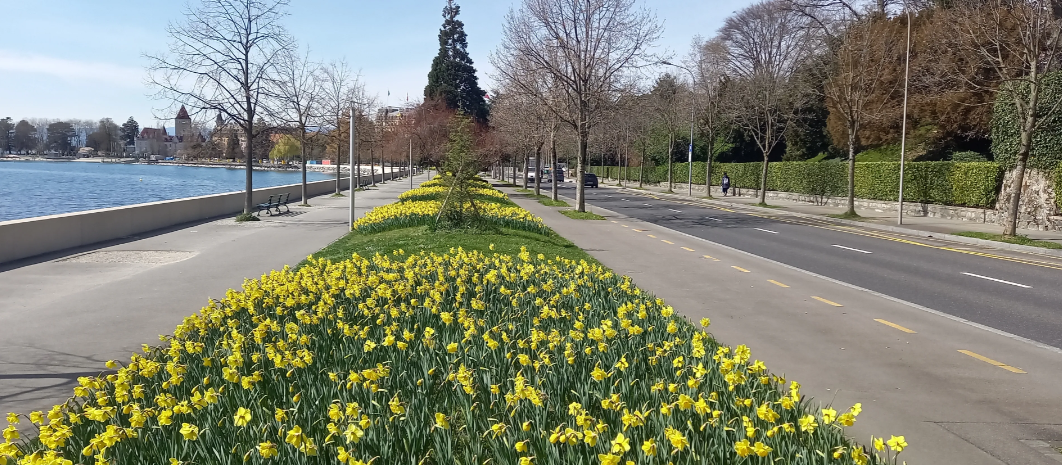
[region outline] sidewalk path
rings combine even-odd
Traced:
[[[706,316],[712,319],[711,331],[723,344],[748,344],[755,358],[763,360],[772,371],[803,383],[805,393],[820,402],[845,408],[862,401],[863,413],[849,433],[866,445],[871,435],[904,434],[911,446],[900,456],[910,464],[1012,464],[1057,465],[1062,456],[1048,457],[1053,449],[1036,446],[1062,443],[1062,355],[1058,352],[982,329],[894,299],[652,223],[594,206],[592,211],[606,216],[607,221],[576,221],[507,188],[515,202],[542,218],[549,226],[619,273],[632,276],[639,285],[663,299],[694,321]],[[736,225],[748,235],[764,234],[747,225]]]
[[[286,265],[294,265],[347,232],[349,197],[322,196],[310,199],[311,207],[291,206],[291,212],[272,217],[263,216],[260,222],[235,223],[232,219],[221,219],[66,257],[57,258],[0,272],[0,389],[0,412],[23,412],[47,408],[70,397],[78,376],[99,375],[108,359],[128,361],[129,355],[143,344],[158,344],[159,334],[171,334],[176,325],[231,288],[239,289],[245,279],[253,279]],[[356,193],[358,216],[374,207],[392,202],[410,186],[408,178],[379,184],[378,188]],[[423,174],[414,178],[415,185],[428,179]]]

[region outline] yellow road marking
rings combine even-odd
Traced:
[[[736,266],[733,266],[731,267],[739,271],[747,273],[750,273],[750,271],[740,267]]]
[[[817,296],[811,296],[812,298],[824,303],[837,307],[843,307],[843,305],[837,303]]]
[[[789,288],[790,286],[784,284],[774,280],[768,280],[768,282],[784,288]]]
[[[611,220],[612,223],[619,223],[617,221]]]
[[[703,257],[707,259],[710,259],[714,261],[720,261],[720,260],[715,258],[708,255],[704,255]]]
[[[629,226],[625,225],[620,225],[625,228],[629,228]]]
[[[641,229],[633,229],[633,231],[638,232],[644,232],[649,230]]]
[[[1019,368],[1018,368],[1004,364],[998,361],[991,359],[970,351],[966,350],[957,350],[959,352],[984,362],[1004,369],[1015,373],[1022,374],[1027,373]]]
[[[889,326],[904,332],[911,334],[916,334],[917,332],[902,326],[882,319],[875,319],[874,321],[878,322],[885,325]]]
[[[648,237],[653,238],[654,238],[655,240],[656,236],[649,234],[651,235],[647,235]]]
[[[681,247],[682,249],[690,252],[694,252],[696,250],[686,247]]]
[[[663,240],[661,241],[670,245],[674,245],[674,243],[667,240]]]

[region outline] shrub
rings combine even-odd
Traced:
[[[961,152],[955,152],[951,154],[951,161],[958,162],[984,162],[989,160],[984,154],[972,151],[963,151]]]
[[[992,150],[995,160],[1009,168],[1016,162],[1016,157],[1020,144],[1020,129],[1022,122],[1014,105],[1012,92],[1028,93],[1028,86],[1018,81],[1011,81],[1003,85],[994,104],[991,125]],[[1062,160],[1062,117],[1057,110],[1050,120],[1042,122],[1033,137],[1028,164],[1030,168],[1045,170],[1054,170]],[[1055,72],[1046,74],[1041,82],[1038,113],[1044,114],[1062,98],[1062,72]]]

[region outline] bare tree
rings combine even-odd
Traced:
[[[808,18],[818,31],[816,37],[825,41],[820,47],[830,51],[825,60],[828,67],[822,89],[827,105],[843,122],[847,138],[848,160],[848,202],[846,215],[855,216],[855,155],[859,142],[859,132],[864,124],[880,116],[891,101],[899,81],[885,78],[886,71],[895,67],[901,57],[903,44],[890,40],[882,40],[891,24],[885,17],[885,3],[881,0],[869,2],[857,0],[790,0],[790,8]]]
[[[270,92],[276,103],[273,107],[274,118],[295,127],[300,145],[300,155],[302,179],[302,204],[308,206],[306,167],[307,152],[310,140],[308,132],[311,127],[318,132],[320,125],[323,95],[322,76],[319,65],[310,60],[309,49],[302,54],[292,51],[282,54],[278,64],[276,77],[271,83]]]
[[[668,137],[668,141],[666,153],[667,161],[667,191],[672,193],[674,184],[673,175],[674,149],[676,135],[684,121],[683,116],[687,113],[684,108],[682,95],[684,90],[677,78],[669,73],[665,73],[657,79],[653,89],[650,93],[651,106],[657,123],[663,128]]]
[[[246,186],[243,216],[249,216],[253,207],[252,190],[253,140],[255,136],[255,122],[265,104],[264,92],[279,56],[289,47],[290,39],[280,21],[285,17],[288,0],[203,0],[197,7],[188,7],[181,22],[170,24],[167,29],[170,38],[169,53],[146,56],[151,61],[149,82],[158,89],[157,97],[192,107],[194,113],[222,113],[242,129],[245,139]]]
[[[938,40],[959,54],[961,58],[943,64],[956,84],[964,87],[995,92],[1015,108],[1020,143],[1014,156],[1013,177],[1009,192],[1002,193],[1004,203],[1007,207],[1003,236],[1015,236],[1024,180],[1034,138],[1045,122],[1058,115],[1062,101],[1040,102],[1049,71],[1057,69],[1059,64],[1060,36],[1062,29],[1062,12],[1055,0],[978,0],[965,2],[951,9],[941,12]],[[970,67],[984,69],[989,77],[986,81],[978,82],[968,78]]]
[[[754,139],[763,156],[763,162],[760,183],[760,204],[765,203],[767,183],[769,156],[779,143],[802,95],[792,78],[798,66],[805,57],[812,42],[812,31],[806,17],[790,9],[784,0],[767,0],[749,6],[727,19],[719,34],[729,51],[729,69],[734,78],[734,88],[729,97],[729,112],[736,124]]]
[[[578,142],[576,171],[577,211],[586,211],[582,176],[590,131],[603,107],[613,96],[625,72],[649,60],[649,48],[662,31],[655,17],[646,10],[635,8],[635,0],[524,0],[519,10],[510,12],[506,17],[501,45],[490,59],[500,75],[547,106],[557,118],[575,130]],[[535,77],[535,83],[542,74],[548,75],[563,98],[556,100],[552,94],[544,94],[540,85],[525,85],[525,76]]]
[[[722,95],[727,78],[727,52],[726,45],[722,39],[717,37],[705,41],[697,36],[693,41],[691,52],[687,60],[698,78],[695,89],[697,102],[701,112],[701,130],[705,133],[707,145],[706,178],[706,195],[711,198],[712,172],[716,140],[723,129],[724,117]]]
[[[330,144],[335,147],[336,159],[336,194],[340,193],[341,162],[344,144],[349,144],[348,121],[344,124],[344,116],[349,117],[355,104],[356,96],[363,91],[363,86],[360,80],[360,76],[352,71],[345,61],[333,62],[323,68],[323,92],[322,96],[323,114],[327,116],[323,124],[329,128]]]

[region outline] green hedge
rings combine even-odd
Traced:
[[[1004,168],[997,162],[962,162],[938,161],[934,162],[908,162],[905,167],[905,201],[973,207],[994,207],[1001,185]],[[768,190],[831,197],[844,197],[847,193],[847,164],[842,162],[776,162],[769,165]],[[855,174],[856,198],[872,200],[896,201],[899,190],[899,162],[857,162]],[[724,172],[730,176],[732,188],[759,189],[762,163],[713,163],[713,185],[718,185]],[[645,183],[666,183],[667,167],[645,167]],[[591,172],[614,180],[624,172],[618,167],[596,167],[591,167]],[[705,162],[693,162],[693,184],[704,184]],[[674,182],[685,183],[688,175],[686,163],[674,164]],[[632,166],[627,174],[628,181],[637,182],[639,169]],[[1057,184],[1062,188],[1062,175],[1056,175]]]
[[[1054,171],[1054,178],[1056,201],[1056,205],[1062,210],[1062,166]]]
[[[995,160],[1008,167],[1013,166],[1020,144],[1020,129],[1022,120],[1013,103],[1013,93],[1017,92],[1023,96],[1029,94],[1028,84],[1015,81],[1003,85],[994,104],[991,126],[992,151]],[[1057,112],[1047,121],[1043,121],[1033,136],[1028,165],[1031,169],[1054,170],[1062,161],[1062,115]],[[1039,115],[1046,114],[1055,103],[1062,98],[1062,72],[1053,72],[1045,74],[1041,83],[1038,108]]]

